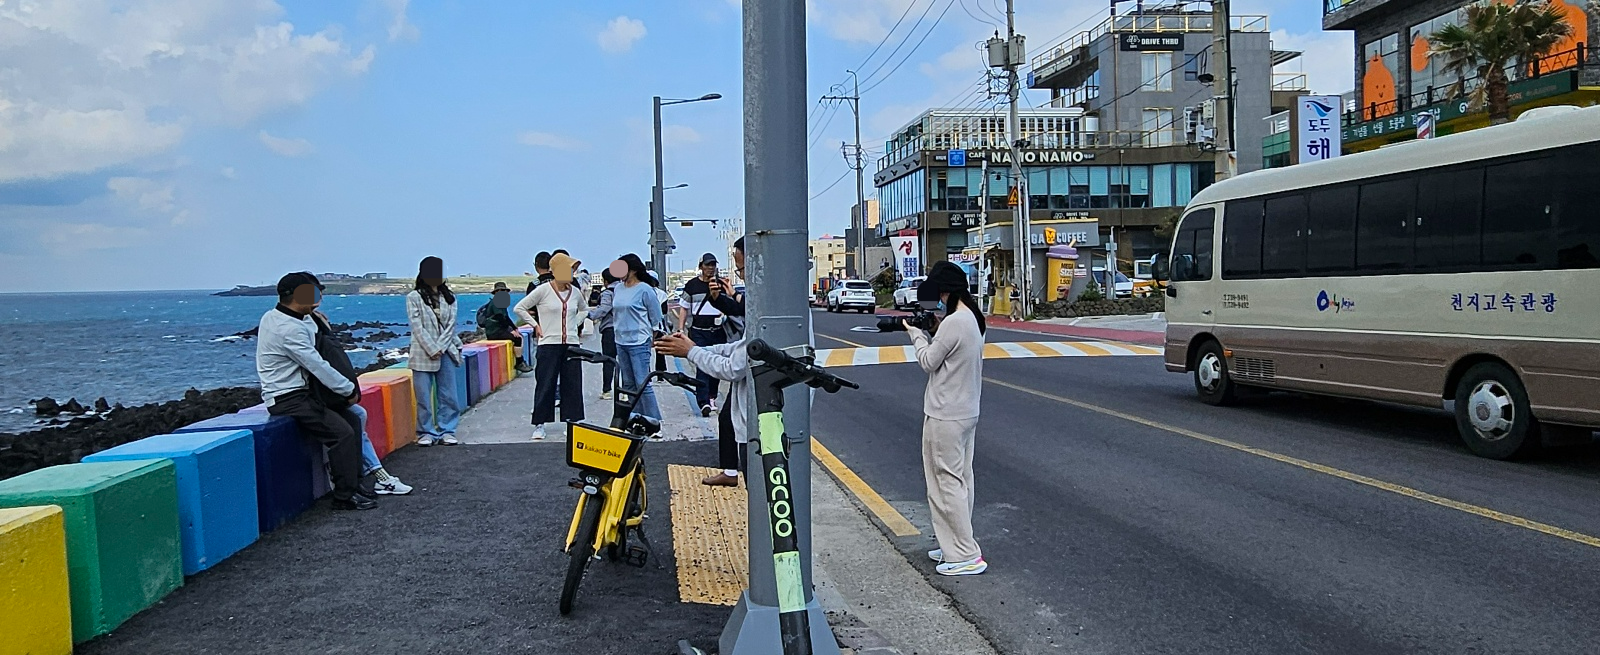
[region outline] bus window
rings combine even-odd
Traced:
[[[1246,278],[1257,277],[1261,273],[1263,202],[1260,198],[1230,202],[1226,203],[1223,224],[1222,264],[1224,278]]]
[[[1408,177],[1361,184],[1357,217],[1356,258],[1357,269],[1366,270],[1386,270],[1410,267],[1413,261],[1414,240],[1412,229],[1416,186],[1415,177]]]
[[[1600,204],[1595,203],[1589,195],[1590,188],[1600,177],[1600,144],[1590,144],[1566,148],[1558,155],[1557,166],[1560,170],[1558,200],[1561,208],[1556,233],[1556,266],[1563,269],[1584,268],[1600,268]]]
[[[1480,264],[1482,207],[1483,169],[1480,165],[1467,168],[1424,173],[1419,177],[1416,221],[1416,266],[1421,272],[1456,269],[1469,269]]]
[[[1266,200],[1265,213],[1262,264],[1262,274],[1271,276],[1300,274],[1305,262],[1305,232],[1307,221],[1307,211],[1304,195],[1297,194]]]
[[[1212,278],[1212,247],[1215,210],[1210,208],[1194,210],[1183,218],[1174,241],[1171,270],[1171,281],[1204,281]]]
[[[1306,264],[1308,270],[1326,275],[1346,275],[1354,268],[1355,242],[1355,224],[1357,189],[1352,185],[1312,190],[1308,195],[1309,210]]]

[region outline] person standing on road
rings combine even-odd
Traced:
[[[412,339],[408,366],[412,371],[416,394],[418,445],[424,447],[440,444],[453,446],[459,443],[455,435],[463,408],[459,406],[456,369],[464,364],[461,350],[462,343],[455,329],[457,312],[454,293],[444,281],[442,261],[439,257],[428,257],[421,260],[414,290],[407,295],[406,301]]]
[[[708,486],[739,486],[738,476],[743,467],[745,458],[735,435],[733,412],[727,409],[719,413],[718,428],[719,454],[719,473],[703,478],[702,483]],[[744,297],[720,279],[717,284],[722,285],[711,301],[725,315],[724,326],[729,344],[742,343],[745,325],[744,318],[745,314]],[[743,279],[745,274],[744,240],[742,236],[733,244],[732,255],[738,277]],[[724,404],[724,408],[731,408],[736,403],[734,384],[730,384],[728,397]]]
[[[719,277],[717,257],[712,253],[704,253],[699,264],[699,275],[689,280],[684,286],[676,311],[680,325],[684,326],[690,339],[698,346],[706,347],[727,343],[726,334],[722,326],[725,317],[712,301],[725,289],[732,287]],[[709,416],[716,411],[715,400],[719,390],[719,380],[698,370],[696,376],[702,383],[696,394],[701,416]]]
[[[586,299],[572,283],[573,270],[571,258],[563,253],[550,257],[549,269],[553,275],[552,280],[537,287],[514,307],[515,313],[527,324],[535,325],[538,342],[535,371],[536,387],[532,421],[535,426],[531,439],[541,442],[546,436],[546,424],[554,421],[558,391],[570,401],[561,404],[561,418],[565,423],[584,419],[584,404],[582,400],[582,362],[568,358],[568,349],[580,343],[579,330],[588,308]]]
[[[621,280],[614,288],[612,300],[612,313],[620,376],[619,384],[626,389],[643,388],[635,412],[658,421],[662,418],[652,387],[646,383],[650,373],[653,337],[661,320],[660,306],[656,292],[659,283],[636,254],[629,253],[610,265],[609,273]]]
[[[924,395],[923,450],[925,481],[936,538],[940,547],[927,553],[937,564],[936,571],[945,576],[981,574],[988,568],[973,534],[972,517],[975,500],[973,457],[982,381],[982,362],[986,325],[978,302],[971,296],[963,270],[946,260],[935,263],[918,289],[918,302],[927,310],[944,308],[944,317],[935,319],[932,335],[905,322],[919,365],[929,376]]]
[[[604,286],[600,293],[593,309],[589,309],[588,318],[594,322],[601,337],[602,354],[615,359],[618,353],[616,345],[613,312],[614,289],[619,284],[619,280],[613,276],[609,268],[601,271]],[[601,401],[611,399],[612,387],[616,379],[617,366],[613,361],[607,361],[603,366],[602,390],[600,396]],[[580,285],[580,292],[584,288]]]
[[[310,315],[321,303],[321,284],[311,273],[299,272],[282,276],[277,285],[278,304],[262,316],[258,329],[256,363],[262,398],[272,416],[287,416],[293,419],[303,435],[325,446],[333,484],[332,507],[337,510],[369,510],[377,507],[376,501],[362,494],[360,488],[361,450],[358,440],[359,423],[354,415],[330,409],[308,384],[313,377],[330,392],[352,405],[360,400],[359,388],[324,359],[316,349],[317,327]]]

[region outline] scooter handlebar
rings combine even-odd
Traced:
[[[793,357],[760,339],[756,339],[747,344],[747,353],[751,359],[765,364],[782,373],[791,379],[815,388],[820,388],[829,393],[835,393],[841,388],[859,389],[859,385],[831,373],[807,361]]]

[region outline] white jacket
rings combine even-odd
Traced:
[[[582,343],[578,332],[588,311],[587,298],[583,290],[572,284],[565,293],[557,293],[553,282],[540,285],[514,306],[514,313],[527,324],[538,326],[541,336],[537,345],[577,345]]]
[[[723,410],[729,411],[737,443],[748,443],[747,424],[751,408],[755,401],[751,367],[746,348],[746,340],[742,339],[736,342],[709,346],[696,346],[689,351],[687,357],[696,369],[720,380],[730,382],[728,407]]]

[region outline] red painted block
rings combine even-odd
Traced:
[[[367,412],[367,433],[375,451],[380,460],[386,458],[391,451],[393,436],[389,426],[389,412],[386,397],[391,392],[386,386],[380,383],[364,381],[361,385],[362,396],[360,404]]]

